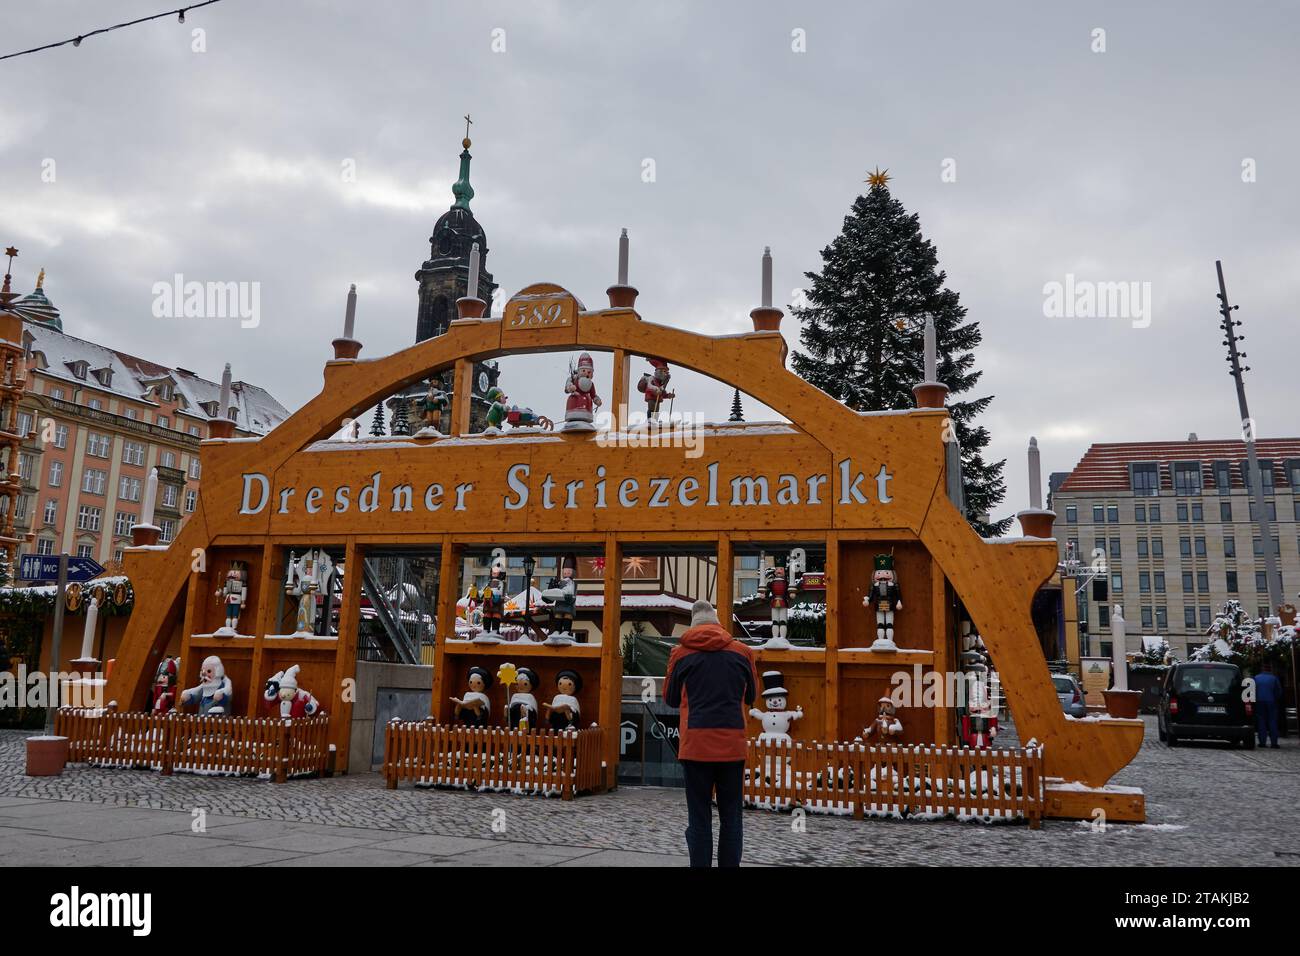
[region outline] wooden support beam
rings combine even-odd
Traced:
[[[613,377],[609,401],[609,410],[611,417],[611,430],[619,431],[627,428],[627,420],[630,390],[631,363],[632,355],[623,349],[615,349],[613,353]]]
[[[337,752],[336,767],[340,772],[346,772],[349,760],[352,710],[355,697],[357,648],[359,632],[362,579],[361,567],[365,557],[365,552],[352,537],[347,543],[344,561],[345,573],[338,629],[338,649],[335,657],[334,684],[332,694],[330,733]]]
[[[823,740],[838,740],[839,736],[840,682],[838,678],[838,650],[840,642],[840,617],[838,608],[840,581],[840,542],[838,534],[832,532],[826,535],[825,585],[826,616],[825,685],[825,702],[823,726],[821,730]]]
[[[456,604],[458,596],[462,549],[455,543],[452,535],[446,533],[442,538],[440,557],[439,588],[434,639],[434,672],[429,713],[441,722],[450,717],[450,697],[453,691],[446,686],[446,639],[455,637]]]
[[[623,548],[616,534],[611,533],[606,536],[604,579],[604,603],[602,625],[600,707],[599,724],[605,728],[604,746],[605,786],[609,789],[615,788],[620,740],[622,683],[621,628],[621,587]]]
[[[470,427],[472,404],[473,371],[474,363],[468,359],[461,358],[456,360],[454,367],[453,390],[450,433],[452,437],[469,433]]]

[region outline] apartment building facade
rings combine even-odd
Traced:
[[[1207,641],[1205,634],[1224,602],[1237,599],[1252,614],[1270,614],[1263,548],[1270,547],[1278,558],[1284,599],[1293,601],[1300,584],[1300,438],[1261,439],[1256,442],[1272,541],[1262,541],[1249,488],[1246,447],[1243,441],[1201,441],[1192,436],[1187,441],[1094,444],[1073,470],[1052,482],[1051,506],[1057,515],[1055,530],[1062,559],[1072,553],[1090,570],[1075,581],[1078,620],[1083,654],[1108,655],[1111,647],[1111,607],[1123,607],[1129,652],[1140,651],[1143,637],[1164,637],[1180,659]]]
[[[14,302],[11,310],[22,316],[27,388],[18,408],[18,433],[29,436],[19,449],[18,466],[21,490],[15,501],[15,532],[29,538],[21,553],[56,554],[62,552],[93,558],[113,570],[130,540],[130,527],[139,520],[149,470],[158,468],[159,484],[155,513],[163,543],[171,540],[197,505],[201,468],[198,443],[209,435],[209,424],[219,417],[220,384],[182,368],[169,367],[64,333],[61,314],[45,294],[42,274],[34,291]],[[236,423],[236,435],[263,435],[290,414],[265,389],[242,382],[233,382],[228,416]]]

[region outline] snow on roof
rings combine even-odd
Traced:
[[[27,320],[24,331],[30,336],[30,350],[43,356],[46,366],[41,373],[76,386],[84,386],[135,401],[156,404],[147,393],[149,384],[164,379],[172,381],[181,399],[181,413],[204,422],[220,416],[210,415],[204,404],[219,401],[221,384],[201,378],[188,370],[170,368],[69,335],[42,323]],[[237,425],[247,431],[264,434],[289,417],[289,411],[263,388],[243,382],[233,382],[231,398],[232,406],[238,408]],[[79,363],[85,363],[85,378],[76,376],[73,368]],[[92,373],[107,368],[113,373],[106,380]]]

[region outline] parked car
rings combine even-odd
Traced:
[[[1087,716],[1087,710],[1083,692],[1078,680],[1071,674],[1053,674],[1052,679],[1058,698],[1061,703],[1064,713],[1073,717],[1082,718]]]
[[[1229,663],[1202,663],[1186,662],[1171,667],[1162,686],[1157,718],[1159,738],[1172,747],[1182,740],[1198,738],[1238,742],[1253,750],[1256,740],[1252,704],[1244,700],[1241,668]]]

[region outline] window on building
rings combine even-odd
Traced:
[[[1266,502],[1266,511],[1271,521],[1277,521],[1277,509],[1275,501],[1270,500]],[[1248,508],[1249,518],[1252,521],[1258,521],[1258,509],[1254,500],[1250,500]]]
[[[200,436],[200,430],[199,426],[195,425],[190,425],[188,428],[188,433],[193,436],[197,437]]]
[[[1140,593],[1149,593],[1151,589],[1151,579],[1150,572],[1142,571],[1139,574],[1139,589]]]
[[[162,486],[162,506],[170,508],[176,508],[178,499],[178,487],[175,485],[168,484]]]
[[[1168,626],[1168,616],[1167,607],[1163,606],[1156,606],[1156,627],[1161,630],[1167,630]]]
[[[198,480],[201,475],[201,463],[199,458],[196,456],[190,458],[188,472],[190,479]]]
[[[1123,577],[1122,573],[1113,573],[1111,576],[1111,588],[1114,593],[1123,593]]]
[[[103,409],[103,401],[98,398],[89,398],[86,404],[88,409],[102,411]]]
[[[33,430],[33,416],[31,412],[20,410],[18,414],[17,425],[17,434],[24,437],[28,436]]]
[[[89,432],[87,438],[86,453],[91,456],[101,458],[109,458],[112,441],[110,436],[103,434],[93,432]]]
[[[1180,523],[1186,523],[1188,520],[1188,505],[1184,502],[1180,502],[1176,504],[1177,521]]]
[[[1289,483],[1293,488],[1300,488],[1300,459],[1293,459],[1287,462],[1286,467]]]
[[[1191,518],[1193,522],[1204,522],[1203,504],[1199,502],[1193,502],[1191,508]]]
[[[185,511],[190,514],[196,510],[197,500],[197,491],[194,489],[187,489],[185,493]]]
[[[1151,538],[1151,547],[1153,557],[1163,558],[1163,539],[1160,537]]]
[[[166,402],[170,402],[174,400],[175,395],[174,386],[169,383],[160,383],[155,388],[155,392],[160,400]]]
[[[1148,517],[1150,522],[1157,523],[1161,522],[1161,509],[1159,503],[1150,503],[1148,510]]]
[[[134,525],[136,520],[134,515],[126,512],[117,512],[115,516],[114,529],[114,535],[125,536],[130,534],[130,529]]]
[[[50,463],[49,472],[49,487],[60,487],[62,483],[63,471],[64,467],[63,462],[55,460]]]
[[[1201,628],[1209,628],[1211,621],[1210,606],[1202,606],[1199,608],[1200,624]]]
[[[1236,558],[1235,547],[1235,537],[1233,536],[1229,535],[1224,537],[1223,541],[1224,545],[1224,553],[1226,558]]]
[[[173,451],[163,451],[160,455],[160,464],[164,467],[175,468],[176,464],[176,453]]]
[[[1191,557],[1191,541],[1189,537],[1180,537],[1180,555],[1184,557]]]
[[[156,420],[156,424],[160,427],[165,428],[169,427],[169,420],[167,416],[163,415],[157,415]]]
[[[1220,495],[1224,495],[1229,494],[1231,490],[1230,471],[1230,463],[1226,461],[1216,461],[1213,466],[1215,479],[1216,489]]]
[[[58,505],[59,503],[57,499],[50,499],[46,502],[43,514],[43,523],[47,525],[55,524],[57,520]]]
[[[173,519],[162,519],[160,523],[160,540],[163,542],[169,542],[174,538],[176,524]],[[520,590],[522,590],[522,579],[521,577]]]
[[[1073,505],[1067,505],[1065,511],[1067,523],[1077,523],[1078,514],[1077,513],[1077,506]]]
[[[1154,583],[1156,593],[1165,593],[1166,589],[1166,582],[1165,573],[1162,571],[1158,571],[1154,573]]]
[[[66,393],[64,388],[55,386],[50,389],[49,395],[56,400],[66,400]]]
[[[1143,504],[1138,504],[1134,506],[1134,512],[1135,522],[1140,523],[1146,523],[1146,506]]]
[[[15,507],[15,520],[21,520],[26,517],[28,504],[29,496],[25,495],[21,495],[17,497]]]
[[[1221,522],[1230,522],[1233,520],[1232,515],[1232,502],[1229,500],[1225,500],[1220,503]]]
[[[1195,554],[1199,557],[1203,557],[1207,555],[1207,549],[1206,538],[1202,536],[1195,537]]]
[[[1134,495],[1144,497],[1159,495],[1159,476],[1157,463],[1141,463],[1132,465],[1132,478],[1131,482]]]
[[[123,462],[127,464],[143,466],[145,458],[145,447],[143,443],[131,441],[125,441],[123,448]]]
[[[56,448],[63,449],[67,448],[69,430],[67,425],[63,424],[56,424],[53,443]]]
[[[127,407],[123,409],[123,415],[130,420],[137,420],[139,413],[137,409],[133,407]]]
[[[1300,497],[1298,497],[1293,500],[1294,519],[1298,522],[1300,522]]]
[[[115,549],[113,555],[113,560],[118,562],[122,562],[124,554],[124,551],[121,549]]]
[[[1238,586],[1238,572],[1234,570],[1225,571],[1226,580],[1225,585],[1226,592],[1230,594],[1235,594],[1239,593]]]
[[[1256,590],[1260,593],[1264,593],[1268,591],[1266,573],[1265,571],[1256,571]]]
[[[78,509],[77,530],[96,532],[100,531],[102,516],[102,509],[82,504]]]
[[[1140,558],[1144,558],[1149,556],[1149,544],[1148,539],[1139,537],[1137,540],[1137,553]]]
[[[1173,464],[1174,487],[1176,495],[1185,496],[1199,495],[1202,489],[1201,472],[1201,466],[1199,462],[1177,462]]]
[[[85,493],[101,495],[104,493],[104,488],[108,473],[100,469],[86,469],[83,475],[83,479],[81,490]]]
[[[32,478],[34,461],[32,456],[24,452],[19,452],[19,477],[25,482],[30,482]]]
[[[51,555],[53,552],[54,539],[46,538],[40,538],[37,543],[37,553],[41,555]]]
[[[141,479],[129,476],[121,476],[119,483],[118,496],[121,500],[133,502],[138,502],[140,499],[142,483]]]
[[[1103,628],[1108,627],[1110,622],[1110,609],[1108,604],[1104,603],[1099,603],[1097,607],[1097,613],[1098,627]]]
[[[1185,628],[1192,629],[1196,627],[1196,608],[1193,606],[1185,606],[1184,608]]]
[[[1209,582],[1208,571],[1196,571],[1197,587],[1198,592],[1205,593],[1209,591]]]
[[[1150,630],[1154,625],[1154,616],[1152,607],[1142,607],[1140,612],[1141,614],[1141,625],[1144,630]]]
[[[1106,509],[1107,515],[1107,521],[1114,524],[1119,522],[1119,513],[1117,505],[1108,505]]]
[[[83,558],[93,558],[93,546],[89,544],[79,544],[77,547],[77,556]]]
[[[1105,517],[1105,510],[1103,505],[1098,504],[1093,506],[1093,524],[1100,524],[1104,523]]]
[[[1189,593],[1193,591],[1193,572],[1189,571],[1183,571],[1181,575],[1182,589],[1185,593]]]
[[[1110,546],[1109,551],[1110,557],[1114,560],[1118,560],[1122,557],[1121,552],[1121,540],[1118,536],[1110,538],[1109,542]]]

